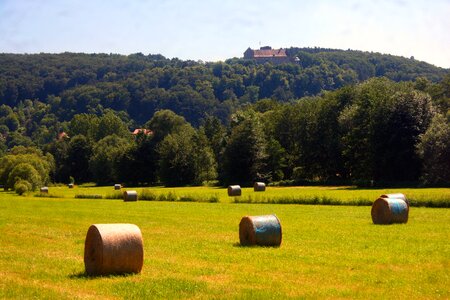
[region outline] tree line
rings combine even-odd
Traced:
[[[164,184],[168,186],[195,185],[213,182],[223,184],[247,184],[257,180],[286,184],[301,183],[353,183],[365,185],[381,185],[407,183],[434,185],[450,185],[450,76],[448,75],[435,85],[422,77],[413,82],[395,82],[386,78],[373,78],[361,83],[288,102],[282,102],[267,98],[244,104],[232,113],[226,123],[212,114],[199,119],[195,127],[182,116],[167,108],[157,111],[139,127],[150,130],[131,134],[135,124],[126,113],[106,109],[103,114],[85,113],[74,114],[68,121],[59,121],[49,104],[28,100],[15,107],[0,105],[0,136],[3,155],[0,159],[0,184],[7,188],[23,190],[33,189],[50,181],[67,182],[73,177],[76,183],[93,182],[100,184],[124,183],[130,185]]]

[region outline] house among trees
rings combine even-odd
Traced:
[[[57,140],[62,141],[60,140],[68,139],[70,138],[68,134],[66,132],[62,131],[60,132],[59,132],[57,136]]]
[[[279,64],[293,62],[287,55],[286,50],[281,48],[279,49],[273,49],[269,46],[263,46],[259,50],[255,50],[248,48],[244,53],[244,59],[250,59],[260,63],[270,62],[274,64]]]
[[[153,133],[153,131],[149,129],[138,128],[136,129],[132,132],[132,135],[137,135],[141,133],[144,133],[142,134],[149,136],[147,135],[152,135]]]

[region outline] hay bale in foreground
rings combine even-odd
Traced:
[[[280,222],[278,218],[274,215],[264,215],[262,216],[246,216],[241,219],[239,226],[239,232],[240,244],[244,246],[256,245],[263,246],[280,246],[282,239],[282,231]]]
[[[137,201],[138,199],[138,195],[136,191],[124,191],[123,194],[123,198],[125,202]]]
[[[372,219],[374,224],[384,224],[403,223],[407,223],[408,219],[409,211],[409,206],[405,200],[398,198],[390,198],[380,197],[374,202],[372,206],[371,213]]]
[[[139,227],[133,224],[92,224],[89,228],[86,236],[84,254],[84,261],[86,273],[91,276],[114,274],[134,273],[138,273],[142,270],[144,256],[142,235]]]
[[[48,194],[49,190],[48,187],[41,187],[40,189],[40,193],[47,194]]]
[[[71,184],[68,184],[69,189],[70,188],[74,188],[74,184],[73,183],[69,183]]]
[[[379,197],[383,198],[400,199],[404,200],[407,204],[409,206],[410,206],[410,202],[409,201],[405,195],[401,193],[394,193],[392,194],[384,194]]]
[[[228,187],[228,196],[241,196],[242,192],[241,187],[238,185],[231,185],[229,186]]]
[[[122,188],[121,184],[115,184],[114,187],[115,190],[120,190]]]
[[[254,191],[257,192],[262,192],[266,190],[266,186],[264,182],[255,182],[254,185]]]

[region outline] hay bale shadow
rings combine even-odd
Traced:
[[[84,271],[76,273],[74,273],[69,275],[68,278],[71,279],[87,279],[106,278],[111,278],[124,277],[128,277],[133,276],[139,274],[137,273],[120,273],[116,274],[100,275],[90,275],[88,274]]]
[[[280,248],[280,246],[271,246],[255,245],[243,245],[238,242],[236,242],[232,244],[233,247],[238,248]]]

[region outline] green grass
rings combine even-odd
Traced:
[[[175,188],[154,187],[150,188],[127,188],[130,190],[137,190],[140,200],[165,201],[201,202],[244,203],[306,204],[341,205],[371,205],[380,195],[388,193],[404,193],[411,202],[412,206],[443,207],[450,207],[450,188],[430,188],[376,189],[361,189],[353,187],[268,187],[266,192],[254,192],[252,188],[243,188],[242,197],[227,197],[227,188],[207,187],[181,187]],[[102,195],[102,198],[109,199],[122,199],[122,191],[114,191],[113,187],[94,187],[90,186],[86,187],[81,186],[70,190],[66,187],[52,187],[49,189],[50,195],[63,195],[68,198],[75,198],[76,194],[80,199],[85,194],[87,199],[92,195]]]
[[[0,192],[0,299],[171,299],[188,298],[199,299],[336,298],[385,299],[450,298],[450,209],[411,208],[409,222],[405,224],[382,226],[372,225],[369,206],[277,205],[214,203],[158,202],[152,201],[124,202],[120,200],[90,199],[74,199],[75,194],[81,194],[83,188],[68,189],[62,188],[57,193],[63,194],[65,198],[20,197],[11,192]],[[95,223],[133,223],[139,226],[143,234],[145,257],[143,271],[137,275],[88,278],[84,276],[83,252],[85,235],[90,225]],[[239,247],[238,226],[241,216],[268,214],[275,213],[282,222],[283,240],[281,248]],[[86,194],[105,194],[113,188],[88,188]],[[193,194],[197,189],[186,188],[185,193]],[[342,196],[351,190],[339,190]],[[220,198],[223,191],[215,189]],[[168,191],[155,189],[155,193]]]

